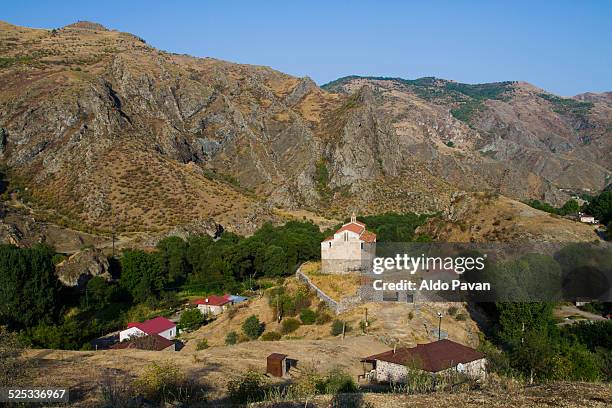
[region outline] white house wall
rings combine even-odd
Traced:
[[[376,380],[380,382],[399,383],[405,383],[408,372],[407,367],[399,364],[391,363],[385,361],[377,360],[376,363]],[[486,376],[486,359],[482,358],[468,363],[463,363],[464,370],[463,373],[470,377],[484,379]],[[456,364],[455,366],[437,373],[435,374],[442,374],[448,372],[457,370]]]
[[[176,326],[173,327],[160,333],[158,333],[159,335],[160,336],[165,338],[169,340],[174,339],[177,333],[176,328]]]
[[[199,304],[198,307],[202,314],[206,315],[207,314],[217,315],[223,312],[226,308],[226,306],[206,305]]]
[[[127,329],[120,332],[119,338],[120,342],[125,340],[131,337],[138,337],[143,336],[147,333],[144,333],[143,331],[136,327],[132,327]]]

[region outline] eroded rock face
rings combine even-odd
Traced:
[[[100,251],[96,249],[85,249],[72,255],[68,258],[56,265],[56,274],[58,278],[65,286],[74,287],[84,287],[88,280],[95,276],[99,276],[107,280],[112,280],[109,268],[109,262],[106,256]]]

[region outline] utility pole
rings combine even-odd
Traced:
[[[439,324],[438,337],[438,341],[441,340],[441,326],[442,314],[443,313],[439,312],[437,314],[439,318]]]

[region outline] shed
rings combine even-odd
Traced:
[[[287,355],[278,353],[271,353],[267,358],[267,366],[266,373],[276,377],[284,377],[287,371]]]

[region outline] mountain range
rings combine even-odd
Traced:
[[[171,53],[156,49],[137,36],[108,29],[96,23],[80,22],[54,30],[27,28],[0,22],[0,157],[15,193],[9,199],[18,200],[41,218],[73,229],[90,231],[157,232],[203,220],[212,220],[238,232],[249,233],[266,221],[278,221],[300,211],[339,220],[354,210],[364,215],[389,211],[448,212],[457,196],[471,192],[500,194],[514,200],[540,199],[559,206],[573,194],[598,192],[610,184],[612,170],[612,92],[600,94],[585,93],[567,99],[520,81],[479,84],[467,84],[431,77],[417,79],[347,76],[320,87],[309,78],[298,78],[264,67]]]

